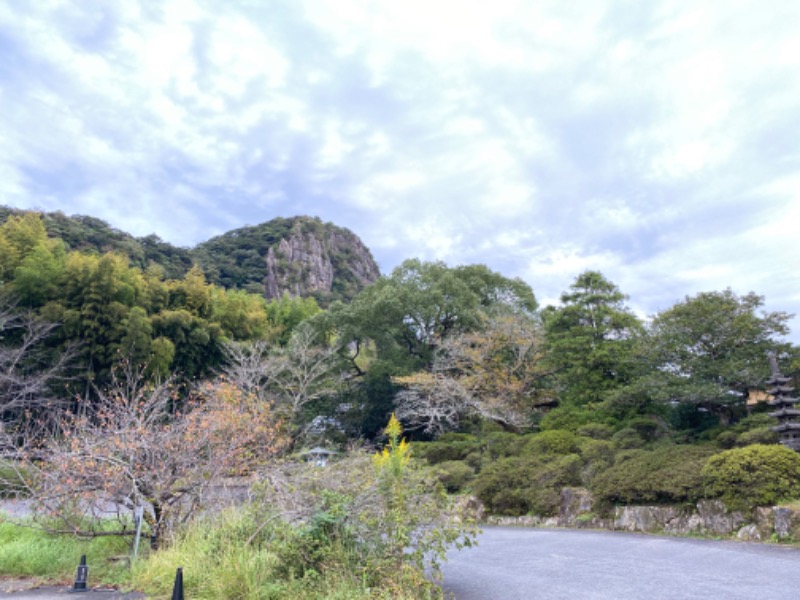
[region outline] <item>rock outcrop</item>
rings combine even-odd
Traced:
[[[292,296],[314,296],[323,301],[332,296],[350,299],[359,291],[377,279],[380,274],[370,252],[357,236],[348,230],[307,217],[295,218],[293,226],[286,236],[268,249],[266,257],[266,274],[264,289],[266,298],[280,298],[285,292]]]

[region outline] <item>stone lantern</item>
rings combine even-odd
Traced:
[[[770,353],[769,358],[772,374],[771,378],[766,382],[769,387],[767,394],[771,395],[772,399],[768,401],[768,405],[778,407],[776,411],[769,413],[769,416],[778,418],[779,424],[771,429],[779,434],[781,444],[800,453],[800,410],[793,407],[799,400],[791,396],[794,388],[788,385],[790,378],[784,376],[779,372],[775,353]]]

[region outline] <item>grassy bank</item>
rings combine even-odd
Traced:
[[[51,536],[36,528],[4,522],[0,522],[0,573],[6,576],[27,577],[60,583],[72,581],[81,556],[85,554],[89,565],[92,581],[116,585],[126,585],[130,577],[128,566],[129,545],[127,540],[116,537],[103,537],[90,540],[83,540],[70,536]]]
[[[169,597],[177,568],[182,566],[187,597],[199,599],[263,600],[289,598],[301,600],[324,599],[356,600],[389,599],[410,600],[441,597],[438,588],[426,580],[419,571],[406,565],[396,570],[366,554],[355,545],[330,531],[325,532],[313,523],[302,526],[291,525],[252,508],[241,507],[205,520],[198,520],[178,536],[164,550],[154,551],[144,548],[139,560],[130,566],[130,542],[128,538],[109,537],[81,540],[71,536],[53,536],[35,528],[0,522],[0,573],[8,577],[33,578],[40,582],[67,584],[73,581],[81,555],[87,554],[90,586],[109,585],[139,590],[155,597]]]

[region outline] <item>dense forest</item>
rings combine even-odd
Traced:
[[[0,277],[3,297],[2,414],[6,429],[47,421],[60,411],[84,414],[99,410],[109,389],[134,370],[138,381],[167,382],[175,389],[170,404],[174,412],[193,400],[201,383],[222,376],[280,414],[289,448],[375,439],[393,412],[450,491],[476,493],[493,512],[552,514],[562,486],[586,486],[603,502],[682,502],[706,493],[701,472],[708,459],[727,449],[778,442],[761,392],[770,373],[767,353],[774,352],[785,374],[796,379],[800,371],[800,350],[784,341],[789,314],[763,311],[764,298],[753,292],[741,296],[728,289],[690,295],[644,322],[627,307],[625,294],[599,271],[580,272],[557,306],[539,307],[530,285],[478,265],[454,266],[410,259],[375,282],[322,309],[315,298],[288,295],[268,300],[256,285],[266,249],[294,226],[288,219],[214,239],[192,251],[175,248],[153,236],[137,239],[90,217],[70,218],[8,209],[0,229]],[[242,252],[229,252],[234,240]],[[238,265],[223,263],[241,255]]]
[[[313,298],[323,307],[337,300],[349,301],[366,285],[377,279],[379,272],[370,252],[351,231],[311,217],[278,218],[257,225],[235,229],[201,243],[193,248],[176,247],[153,234],[138,238],[112,227],[107,223],[94,217],[79,215],[67,216],[60,212],[39,213],[48,236],[60,240],[67,251],[101,254],[110,252],[127,257],[130,266],[145,270],[152,265],[159,265],[166,279],[180,279],[195,265],[201,270],[208,283],[230,290],[241,290],[264,295],[271,299],[281,298],[284,291]],[[5,223],[12,216],[19,218],[28,212],[0,205],[0,223]],[[314,279],[325,278],[329,280],[314,283]],[[285,256],[294,250],[299,256]]]

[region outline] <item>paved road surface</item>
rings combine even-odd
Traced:
[[[459,600],[716,600],[797,600],[800,596],[800,549],[773,545],[657,537],[645,535],[574,530],[486,527],[475,548],[451,552],[444,568],[444,585]]]
[[[59,600],[68,598],[90,600],[139,600],[145,598],[143,594],[134,593],[126,594],[115,590],[99,589],[91,589],[85,592],[77,593],[69,593],[69,586],[54,587],[50,586],[30,588],[31,583],[23,580],[6,580],[0,582],[0,598],[11,598],[15,600]]]

